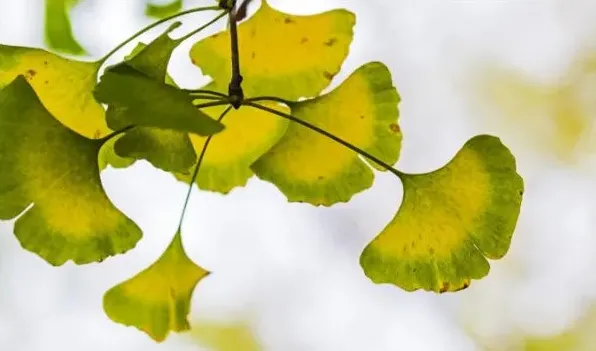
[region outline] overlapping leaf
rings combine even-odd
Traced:
[[[153,264],[132,278],[112,288],[104,296],[104,309],[108,316],[117,323],[135,327],[144,332],[157,341],[164,341],[170,331],[181,332],[190,328],[187,318],[189,313],[192,294],[198,282],[210,273],[195,264],[185,253],[180,232],[178,232],[162,256]]]
[[[355,23],[355,16],[347,10],[335,10],[315,15],[303,16],[292,15],[278,11],[270,6],[267,1],[263,1],[261,7],[254,16],[238,26],[238,39],[240,43],[241,70],[245,80],[244,88],[246,96],[272,95],[293,100],[303,97],[310,97],[318,95],[338,72],[348,53],[353,36],[353,27]],[[195,44],[191,51],[191,57],[194,63],[201,68],[204,73],[212,77],[217,90],[226,91],[231,74],[230,61],[231,52],[229,32],[225,31],[209,37]]]
[[[442,168],[431,173],[414,175],[402,175],[404,193],[403,201],[397,214],[382,232],[366,248],[361,256],[360,262],[367,276],[376,283],[392,283],[408,291],[419,289],[430,290],[437,292],[456,291],[467,287],[473,279],[479,279],[488,274],[489,266],[487,258],[496,259],[503,257],[507,252],[519,213],[524,186],[522,178],[517,174],[515,160],[507,148],[495,137],[483,135],[470,139],[450,162]]]
[[[13,231],[24,248],[37,254],[53,265],[61,265],[70,259],[79,264],[100,261],[110,256],[128,251],[133,248],[141,237],[141,230],[111,203],[104,191],[99,177],[98,154],[103,142],[81,136],[60,124],[43,106],[24,76],[18,76],[14,81],[0,91],[0,200],[0,219],[13,219],[25,211],[17,220]]]
[[[394,164],[398,159],[402,137],[397,123],[399,95],[393,86],[390,72],[382,63],[372,62],[360,67],[341,85],[331,93],[313,99],[291,104],[292,113],[297,117],[327,131],[368,152],[386,163]],[[292,201],[308,202],[312,204],[329,206],[338,202],[347,202],[353,195],[370,187],[374,178],[373,172],[362,159],[352,151],[332,140],[300,125],[293,123],[279,143],[253,165],[254,172],[261,178],[273,183]]]

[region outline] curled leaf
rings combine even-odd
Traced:
[[[136,224],[118,210],[110,201],[105,193],[99,176],[98,155],[103,142],[86,138],[68,129],[54,119],[43,106],[24,76],[18,76],[14,81],[0,91],[0,200],[0,219],[12,219],[24,212],[16,221],[14,230],[17,238],[24,248],[37,254],[52,265],[61,265],[70,260],[80,264],[100,261],[106,258],[132,249],[141,238],[141,231]]]
[[[259,178],[273,183],[286,195],[291,202],[307,202],[311,204],[329,206],[339,202],[348,202],[353,195],[370,187],[374,178],[373,172],[359,156],[344,146],[296,123],[291,123],[287,132],[279,142],[253,165],[253,169]],[[399,96],[392,82],[391,73],[382,63],[372,62],[359,68],[335,90],[328,94],[313,99],[291,104],[293,115],[333,134],[390,164],[395,164],[399,156],[402,136],[397,122]]]
[[[375,283],[392,283],[408,291],[421,289],[439,292],[456,291],[466,288],[473,279],[479,279],[487,275],[490,267],[487,258],[494,259],[502,258],[508,250],[520,210],[524,187],[522,179],[516,171],[515,159],[498,138],[486,135],[471,138],[447,165],[431,173],[412,175],[406,174],[402,176],[404,193],[402,203],[396,215],[386,227],[363,251],[360,261],[366,275]]]
[[[264,0],[258,11],[250,18],[238,26],[238,39],[240,43],[241,70],[246,82],[243,86],[246,96],[272,95],[292,100],[302,97],[309,97],[318,95],[338,72],[349,51],[349,46],[353,38],[354,14],[346,10],[335,10],[315,15],[303,16],[295,16],[278,11],[271,6]],[[206,38],[196,43],[190,53],[192,61],[207,75],[212,77],[217,90],[226,90],[231,74],[229,59],[231,53],[229,32],[225,31]]]
[[[104,296],[104,309],[106,313],[113,321],[129,326],[133,326],[146,333],[152,338],[159,342],[165,340],[170,331],[180,332],[188,330],[190,326],[187,317],[189,313],[192,294],[198,282],[210,273],[194,263],[186,254],[183,246],[180,232],[178,232],[162,256],[153,264],[132,278],[110,289]]]

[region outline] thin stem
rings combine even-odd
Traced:
[[[281,103],[290,106],[294,104],[295,102],[281,98],[273,96],[258,96],[260,97],[256,97],[245,99],[244,102],[246,103],[251,102],[268,101],[272,101]]]
[[[192,96],[194,94],[208,94],[221,97],[223,98],[227,98],[228,97],[226,94],[214,91],[208,90],[198,89],[194,90],[190,90],[186,89],[187,90],[183,90],[188,93]]]
[[[125,133],[130,130],[136,127],[135,125],[130,125],[119,130],[115,131],[104,137],[98,140],[103,144],[104,144],[113,138]]]
[[[232,74],[228,90],[232,106],[237,109],[241,106],[244,99],[244,94],[242,88],[242,84],[243,78],[240,69],[240,60],[238,39],[237,20],[236,16],[237,12],[236,7],[236,1],[233,1],[233,7],[229,14],[229,24],[231,47],[231,52]]]
[[[404,174],[383,161],[361,149],[346,141],[308,122],[302,120],[292,115],[284,113],[262,105],[251,102],[245,102],[244,105],[259,109],[273,114],[299,124],[316,132],[340,144],[378,164],[401,179]]]
[[[176,39],[176,41],[180,42],[180,43],[190,38],[208,27],[215,23],[222,18],[228,14],[228,13],[229,12],[225,11],[221,13],[216,17],[210,21],[198,28],[180,38]]]
[[[230,104],[230,102],[226,100],[218,100],[220,101],[215,101],[198,104],[192,104],[197,108],[205,108],[209,107],[220,106]]]
[[[150,30],[161,24],[171,20],[188,14],[205,11],[212,10],[220,10],[219,6],[210,6],[204,7],[195,8],[180,12],[155,22],[143,28],[121,43],[101,58],[97,62],[99,66],[103,65],[109,58],[118,51],[141,35]]]
[[[191,97],[196,100],[206,100],[225,101],[229,101],[219,96],[208,95],[204,94],[192,94]]]
[[[198,176],[199,171],[208,146],[213,136],[214,135],[207,136],[207,138],[203,146],[196,165],[194,169],[184,203],[182,211],[179,222],[178,231],[180,231],[186,212],[194,184]],[[217,121],[221,122],[226,115],[230,112],[233,107],[229,106],[221,114]]]

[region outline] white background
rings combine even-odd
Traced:
[[[517,156],[519,168],[527,183],[520,221],[509,253],[504,260],[493,262],[490,276],[457,294],[406,293],[392,286],[375,286],[364,276],[358,264],[359,253],[396,213],[401,195],[401,184],[389,174],[378,175],[374,188],[355,197],[350,204],[325,209],[287,203],[274,186],[252,179],[246,188],[238,189],[226,197],[195,191],[184,227],[184,241],[193,260],[215,273],[201,283],[193,298],[193,319],[237,320],[248,319],[267,350],[300,351],[480,350],[480,343],[513,351],[521,335],[553,335],[570,326],[591,304],[596,294],[596,181],[594,155],[583,151],[575,163],[562,162],[546,148],[537,148],[527,134],[549,142],[539,125],[502,123],[497,107],[480,103],[474,82],[485,65],[499,64],[517,68],[533,79],[555,85],[562,80],[572,61],[596,45],[596,2],[587,0],[476,0],[464,1],[396,0],[270,0],[271,4],[285,11],[308,14],[343,6],[357,13],[358,20],[352,52],[334,86],[362,63],[372,60],[383,60],[391,69],[402,99],[400,122],[405,137],[398,167],[409,172],[429,171],[447,162],[468,138],[479,133],[498,134]],[[32,351],[75,350],[202,350],[185,337],[175,335],[159,346],[137,330],[112,323],[102,312],[101,299],[105,290],[143,269],[160,255],[174,234],[186,187],[172,177],[142,162],[127,170],[103,172],[102,177],[111,199],[144,229],[144,238],[133,252],[94,266],[52,268],[36,256],[21,249],[12,232],[12,223],[0,223],[0,350]],[[99,57],[147,23],[140,0],[87,0],[74,11],[73,24],[79,39],[94,57]],[[0,43],[42,47],[43,0],[0,0]],[[183,86],[195,87],[206,80],[184,54],[191,41],[177,51],[171,67],[173,77]],[[209,19],[207,15],[190,16],[180,34]],[[596,82],[581,90],[596,102]],[[208,0],[187,1],[187,7],[206,4]]]

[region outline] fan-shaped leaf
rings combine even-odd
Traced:
[[[99,68],[99,63],[91,62],[82,62],[66,59],[56,55],[40,49],[0,45],[0,88],[10,83],[19,75],[25,76],[48,111],[63,124],[79,134],[89,138],[98,139],[110,133],[105,121],[105,110],[94,98],[92,92],[96,82],[96,75]]]
[[[397,214],[387,226],[365,249],[361,256],[360,262],[367,276],[376,283],[392,283],[408,291],[422,289],[438,292],[455,291],[468,287],[472,279],[479,279],[488,274],[489,266],[487,258],[496,259],[503,257],[508,250],[519,213],[524,186],[522,178],[517,174],[515,160],[507,148],[496,137],[481,135],[470,139],[451,161],[441,169],[425,174],[402,176],[404,192],[403,201]]]
[[[267,112],[244,107],[238,110],[233,110],[228,113],[225,121],[226,129],[213,137],[205,154],[197,180],[198,186],[202,189],[223,193],[227,193],[235,187],[244,186],[253,173],[250,168],[253,163],[279,141],[286,131],[289,122]],[[197,153],[203,148],[206,138],[195,135],[191,135],[192,142]],[[224,107],[205,108],[205,112],[215,119],[222,113]],[[176,174],[177,178],[186,182],[191,180],[193,166],[183,173]],[[282,112],[290,112],[288,107],[274,103],[268,103],[267,106]]]
[[[340,202],[346,202],[355,194],[372,186],[374,176],[372,170],[352,151],[337,143],[298,124],[291,124],[282,140],[252,166],[257,176],[276,185],[292,202],[298,201],[327,206]],[[306,101],[295,103],[290,106],[294,115],[323,129],[361,148],[389,164],[397,163],[402,137],[397,122],[399,96],[392,84],[391,74],[385,66],[377,62],[372,62],[361,67],[352,74],[344,83],[331,93]]]
[[[199,323],[192,323],[192,335],[198,340],[200,344],[207,346],[214,351],[261,351],[263,349],[246,323],[224,324],[204,321]]]
[[[187,318],[189,313],[192,293],[200,280],[210,273],[194,263],[186,254],[183,246],[180,232],[178,232],[169,246],[160,258],[149,267],[130,279],[110,289],[104,296],[104,310],[111,319],[118,323],[135,327],[144,332],[157,341],[164,341],[170,331],[180,332],[190,328]]]
[[[309,97],[318,95],[338,72],[348,53],[353,36],[354,15],[346,10],[336,10],[309,16],[295,16],[275,10],[264,0],[261,7],[254,16],[239,25],[238,32],[240,45],[241,69],[246,83],[243,87],[247,96],[272,95],[294,100],[304,96]],[[213,78],[218,90],[226,90],[231,74],[229,60],[231,53],[229,31],[216,34],[196,43],[191,50],[191,57],[194,63],[202,69],[205,74]]]
[[[100,261],[110,256],[128,251],[133,248],[141,237],[141,230],[111,203],[104,191],[99,177],[98,156],[102,141],[88,139],[68,129],[55,120],[43,106],[24,76],[19,76],[10,84],[0,91],[0,190],[0,219],[11,219],[26,211],[16,220],[15,235],[25,249],[34,252],[53,265],[60,265],[71,259],[78,264]]]

